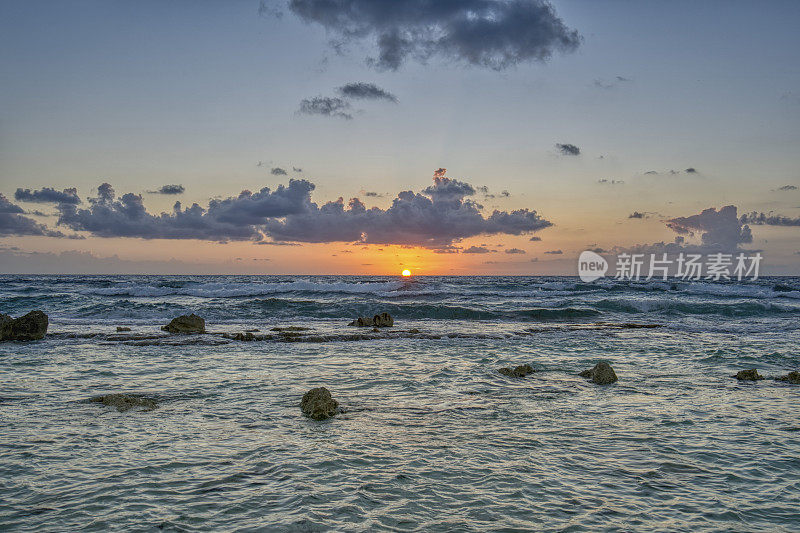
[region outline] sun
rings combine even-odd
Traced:
[[[411,275],[411,271],[407,269],[402,271],[402,276],[405,277],[410,277]]]

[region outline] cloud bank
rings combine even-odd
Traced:
[[[35,190],[18,188],[15,193],[14,198],[18,201],[36,203],[57,203],[78,204],[82,202],[78,196],[76,188],[70,188],[59,191],[48,187],[39,190]]]
[[[374,41],[377,46],[378,56],[367,58],[367,63],[381,70],[397,70],[410,58],[423,64],[435,57],[478,67],[501,70],[523,63],[548,60],[556,51],[572,52],[581,44],[581,38],[577,31],[568,28],[549,3],[541,0],[288,0],[289,10],[305,22],[322,25],[333,38],[334,45],[341,51],[343,43],[366,39]]]

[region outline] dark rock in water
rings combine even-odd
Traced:
[[[756,369],[749,369],[740,371],[734,376],[737,380],[742,381],[752,381],[763,380],[764,378],[758,373]]]
[[[419,334],[420,332],[420,330],[416,328],[411,328],[413,329],[408,330],[408,333],[413,334]]]
[[[293,326],[289,326],[285,327],[275,327],[271,328],[271,331],[280,332],[294,332],[307,331],[311,329],[307,327]],[[259,330],[254,330],[257,331]]]
[[[390,314],[384,312],[374,316],[373,319],[373,325],[376,327],[389,327],[393,326],[394,321]]]
[[[177,334],[205,333],[205,320],[202,318],[194,314],[183,315],[174,319],[167,325],[162,327],[161,329],[170,333]]]
[[[23,341],[38,340],[43,338],[47,331],[49,321],[47,315],[41,311],[36,310],[16,319],[14,319],[8,315],[0,314],[0,341]]]
[[[519,365],[514,368],[505,367],[498,369],[499,373],[505,376],[512,377],[516,377],[520,378],[528,375],[534,373],[534,369],[528,363],[523,365]]]
[[[119,326],[115,328],[117,332],[130,332],[132,328],[128,327],[123,327]]]
[[[350,326],[367,327],[373,327],[373,319],[368,317],[360,317],[349,324]]]
[[[778,381],[787,382],[793,384],[800,384],[800,372],[792,371],[787,374],[787,375],[776,378],[774,378]]]
[[[373,327],[373,330],[371,331],[376,332],[380,332],[380,329],[377,327]]]
[[[332,417],[337,413],[338,407],[338,403],[331,395],[328,389],[324,387],[312,389],[305,393],[301,401],[301,410],[304,415],[315,420],[323,420]]]
[[[582,377],[590,379],[594,383],[604,385],[614,383],[618,381],[618,379],[612,367],[607,362],[601,361],[595,365],[592,369],[588,369],[578,374]]]
[[[136,407],[141,408],[146,411],[150,411],[156,409],[158,405],[156,400],[138,395],[120,394],[108,394],[91,398],[89,402],[96,403],[101,403],[106,406],[115,408],[120,412],[124,412]]]
[[[255,329],[251,329],[245,330],[245,332],[250,333],[255,333],[261,331],[257,328],[253,328]]]

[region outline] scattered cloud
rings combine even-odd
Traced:
[[[66,235],[58,231],[54,231],[49,229],[44,225],[24,215],[25,211],[19,206],[10,202],[1,192],[0,195],[0,236],[44,236],[62,238],[66,238]]]
[[[622,180],[618,180],[610,179],[612,180],[606,179],[598,179],[597,183],[605,185],[620,185],[626,183]]]
[[[371,191],[364,191],[363,194],[366,197],[382,197],[383,195],[379,193]]]
[[[349,111],[351,108],[351,104],[342,98],[318,96],[310,99],[302,99],[298,113],[310,115],[317,115],[340,118],[347,120],[354,118]]]
[[[76,188],[69,188],[59,191],[49,187],[45,187],[39,190],[35,190],[18,188],[13,197],[18,201],[34,203],[56,203],[79,204],[81,200],[78,195]]]
[[[778,188],[779,191],[786,191],[797,190],[798,188],[797,186],[791,185],[786,185]]]
[[[631,79],[621,76],[616,76],[609,81],[601,78],[595,79],[593,83],[594,86],[601,89],[612,89],[622,84],[627,83],[632,81]]]
[[[280,167],[273,167],[270,172],[272,175],[279,176],[286,176],[287,174],[286,170]]]
[[[506,255],[507,254],[524,254],[528,253],[525,250],[517,248],[510,248],[505,250]]]
[[[366,39],[374,41],[378,50],[378,56],[366,58],[369,64],[381,70],[397,70],[407,61],[412,59],[423,64],[435,57],[479,67],[501,70],[521,63],[548,60],[556,51],[571,52],[578,48],[582,40],[578,32],[567,27],[549,2],[542,0],[474,0],[450,1],[410,0],[291,0],[288,5],[290,10],[303,21],[319,24],[333,36],[332,46],[341,51],[348,42]]]
[[[697,174],[698,172],[695,168],[691,167],[685,169],[685,173],[690,174]]]
[[[298,173],[303,173],[303,169],[301,168],[296,167],[292,167],[293,172]]]
[[[494,252],[494,251],[487,248],[483,246],[471,246],[463,250],[462,249],[462,253],[469,254],[484,254]]]
[[[579,156],[581,152],[579,147],[573,144],[566,143],[564,144],[556,143],[556,148],[562,155],[569,156]]]
[[[352,99],[382,100],[397,103],[398,99],[395,95],[371,83],[359,82],[353,82],[340,87],[336,90],[342,97]]]
[[[559,249],[557,250],[553,250],[543,252],[546,254],[556,255],[560,255],[563,254],[563,251]]]
[[[642,219],[647,218],[647,215],[644,213],[636,211],[635,211],[627,217],[630,219]]]
[[[528,239],[532,242],[537,242],[542,240],[541,237],[535,236],[533,236]]]
[[[163,186],[156,190],[147,191],[152,194],[175,195],[179,195],[184,193],[185,189],[183,185],[177,184],[169,184]]]
[[[764,225],[777,226],[800,226],[800,217],[796,218],[787,217],[782,215],[776,215],[771,213],[767,214],[760,212],[750,212],[752,213],[742,215],[740,220],[742,224]]]

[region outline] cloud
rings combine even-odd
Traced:
[[[293,166],[292,168],[293,172],[298,173],[303,173],[303,169],[301,168],[295,167]]]
[[[528,239],[532,242],[537,242],[542,240],[541,237],[535,236],[533,236]]]
[[[366,197],[382,197],[383,195],[379,193],[370,191],[366,191],[362,194]]]
[[[610,81],[606,81],[599,78],[593,81],[594,86],[603,89],[611,89],[623,83],[631,82],[632,80],[628,78],[621,76],[616,76]]]
[[[798,188],[797,186],[791,185],[786,185],[778,188],[779,191],[784,191],[797,190]]]
[[[646,214],[641,212],[635,211],[627,217],[630,219],[642,219],[647,218]]]
[[[342,97],[352,99],[382,100],[397,103],[398,99],[395,95],[371,83],[359,82],[353,82],[340,87],[336,90]]]
[[[796,218],[787,217],[782,215],[775,215],[771,213],[767,214],[760,212],[750,212],[752,213],[742,215],[740,219],[742,224],[764,225],[777,226],[800,226],[800,217]]]
[[[282,168],[278,167],[273,167],[270,172],[272,175],[279,176],[286,176],[287,174],[286,170]]]
[[[147,212],[141,196],[130,193],[124,194],[118,200],[110,184],[104,183],[98,189],[98,197],[89,199],[89,207],[82,210],[71,204],[61,204],[57,205],[60,215],[57,223],[77,231],[86,231],[98,237],[130,237],[148,239],[195,239],[215,241],[244,240],[260,240],[262,235],[258,227],[269,218],[286,216],[306,210],[310,201],[309,196],[315,185],[305,180],[290,180],[288,187],[280,186],[273,191],[266,187],[258,192],[242,191],[238,197],[232,197],[222,200],[211,200],[207,208],[203,208],[196,204],[184,209],[180,202],[176,202],[171,213],[152,214]]]
[[[322,25],[333,37],[335,47],[339,50],[349,41],[368,39],[377,43],[378,58],[366,58],[369,64],[381,70],[398,70],[409,58],[424,64],[430,59],[437,57],[474,66],[501,70],[522,63],[547,60],[557,51],[572,52],[582,43],[578,32],[567,27],[549,3],[543,0],[462,0],[458,1],[404,0],[289,0],[289,9],[303,21]]]
[[[302,99],[298,113],[310,115],[320,115],[330,117],[335,117],[349,120],[354,117],[348,112],[351,108],[351,104],[343,98],[318,96],[310,99]]]
[[[618,180],[610,179],[612,180],[606,179],[599,179],[596,183],[607,185],[620,185],[626,183],[622,180]]]
[[[483,246],[472,246],[463,250],[462,249],[462,253],[469,254],[484,254],[494,252],[494,251],[487,248]]]
[[[567,143],[565,144],[556,143],[556,148],[562,155],[569,156],[577,156],[581,154],[580,149],[577,145]]]
[[[696,168],[690,167],[686,169],[685,168],[685,173],[690,174],[695,174],[699,172],[695,169]]]
[[[544,251],[545,254],[556,255],[562,255],[563,253],[563,251],[559,249],[557,250]]]
[[[273,239],[300,242],[362,242],[366,244],[392,244],[424,247],[434,249],[448,246],[463,239],[480,235],[510,234],[519,235],[536,231],[553,225],[533,211],[526,209],[504,212],[496,210],[486,217],[481,212],[481,206],[465,197],[474,194],[474,188],[469,184],[439,175],[434,178],[434,184],[420,193],[405,191],[398,194],[390,207],[384,210],[374,207],[369,209],[356,197],[346,204],[342,198],[322,205],[311,204],[308,211],[279,220],[270,220],[264,227],[265,233]]]
[[[703,246],[710,249],[735,250],[742,244],[752,242],[752,234],[748,225],[743,225],[744,221],[740,221],[737,215],[737,206],[729,205],[719,209],[711,208],[705,209],[701,213],[687,217],[679,217],[667,220],[665,225],[680,235],[688,235],[692,236],[696,233],[700,233]]]
[[[506,249],[505,252],[507,254],[524,254],[528,253],[524,250],[517,248],[509,248],[511,249]]]
[[[184,186],[179,184],[180,185],[165,185],[157,190],[148,192],[155,194],[171,195],[175,195],[184,194],[185,190]]]
[[[19,206],[10,202],[1,192],[0,194],[0,236],[43,236],[63,238],[68,237],[61,232],[49,230],[46,226],[22,214],[26,212]]]
[[[652,170],[650,170],[643,173],[646,175],[657,175],[658,173],[659,172]]]
[[[13,197],[18,201],[36,203],[57,203],[78,204],[82,202],[78,196],[76,188],[69,188],[59,191],[49,187],[45,187],[39,190],[35,190],[18,188]]]

